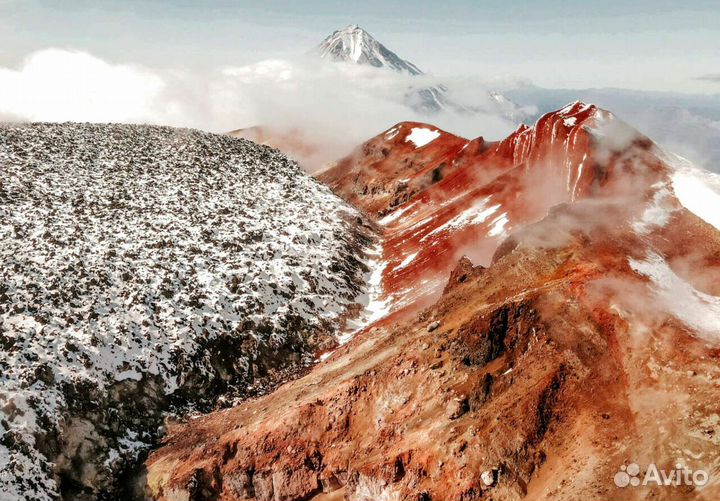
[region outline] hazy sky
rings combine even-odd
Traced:
[[[50,47],[80,49],[113,63],[134,63],[156,68],[208,69],[219,66],[249,64],[266,58],[284,58],[307,51],[333,30],[351,23],[359,24],[401,56],[438,76],[525,77],[537,85],[562,88],[615,87],[709,93],[720,93],[720,5],[717,0],[674,1],[658,0],[620,1],[510,1],[381,1],[345,2],[312,0],[252,2],[248,1],[128,0],[0,0],[0,67],[17,67],[30,52]]]

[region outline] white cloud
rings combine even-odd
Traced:
[[[148,121],[153,115],[152,107],[166,84],[158,75],[140,68],[126,65],[112,65],[86,53],[52,49],[35,52],[27,58],[18,70],[0,69],[0,113],[29,120],[58,121]]]

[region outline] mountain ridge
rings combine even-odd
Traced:
[[[352,499],[495,500],[548,499],[699,500],[717,497],[718,484],[683,488],[622,489],[612,478],[628,462],[716,469],[715,379],[720,377],[717,329],[720,287],[706,276],[720,277],[720,228],[712,224],[712,206],[688,208],[695,197],[682,189],[697,174],[606,110],[578,102],[541,117],[533,127],[521,126],[503,141],[466,140],[425,123],[401,122],[360,145],[357,150],[318,177],[382,228],[381,271],[385,314],[304,376],[262,399],[171,429],[165,445],[148,459],[148,483],[154,499],[244,499],[297,501],[332,496]],[[694,398],[678,398],[691,390]]]

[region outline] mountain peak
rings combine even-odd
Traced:
[[[340,30],[336,30],[317,47],[316,51],[321,58],[337,62],[347,62],[351,63],[391,69],[395,71],[412,75],[419,75],[423,72],[413,64],[401,58],[356,24],[351,24]]]

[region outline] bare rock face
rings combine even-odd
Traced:
[[[374,216],[384,231],[381,280],[391,311],[355,337],[303,377],[262,398],[171,427],[165,444],[149,456],[147,483],[153,499],[223,500],[248,499],[458,500],[583,499],[713,499],[720,496],[718,484],[630,488],[612,480],[629,462],[672,469],[676,463],[714,473],[720,424],[716,414],[720,320],[720,231],[694,206],[694,213],[683,206],[689,179],[676,161],[603,110],[577,103],[541,119],[533,129],[522,127],[506,140],[466,154],[455,138],[431,148],[432,140],[412,150],[404,173],[391,143],[380,157],[394,160],[347,159],[324,178],[341,195]],[[384,179],[407,185],[410,195],[396,206]],[[402,151],[414,125],[383,133]],[[367,151],[382,152],[382,139],[377,137]],[[443,155],[443,176],[431,176],[441,161]],[[696,273],[688,263],[702,263],[703,273]],[[477,258],[457,264],[470,250]]]
[[[0,423],[0,496],[1,500],[104,499],[134,496],[135,464],[164,431],[164,421],[171,416],[230,405],[235,399],[262,394],[312,363],[317,352],[336,345],[334,335],[364,289],[363,253],[373,234],[363,229],[361,216],[276,151],[239,139],[163,127],[114,125],[36,124],[0,127]],[[231,485],[250,496],[254,483],[239,477]]]

